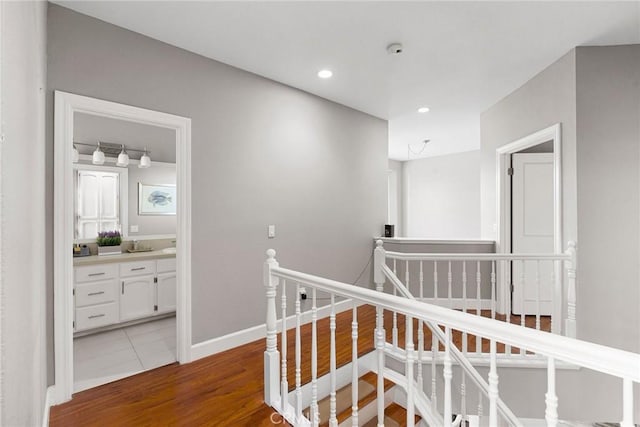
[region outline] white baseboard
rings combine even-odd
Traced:
[[[191,350],[192,361],[197,360],[239,346],[261,339],[266,338],[266,324],[262,324],[216,338],[192,345]],[[347,299],[336,303],[335,306],[336,313],[338,313],[349,310],[353,308],[353,303],[351,299]],[[317,313],[318,319],[326,317],[330,315],[331,306],[329,305],[318,308]],[[310,310],[302,313],[301,318],[301,324],[306,324],[311,322],[311,316],[312,312]],[[294,326],[295,315],[287,316],[287,323],[288,329]],[[277,321],[277,330],[281,331],[282,319]]]
[[[46,391],[45,398],[42,421],[42,427],[48,427],[49,425],[50,413],[50,409],[53,404],[54,397],[55,395],[54,390],[54,386],[49,386]]]

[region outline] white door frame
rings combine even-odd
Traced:
[[[496,152],[497,214],[497,226],[496,253],[511,253],[511,216],[510,212],[511,200],[511,181],[506,178],[510,164],[510,155],[520,151],[548,141],[553,141],[554,170],[554,253],[563,253],[562,218],[562,174],[561,151],[561,124],[557,123],[549,127],[497,148]],[[508,272],[506,268],[501,268],[499,274],[497,297],[497,310],[501,313],[511,312],[511,303]],[[561,301],[554,300],[554,319],[561,319]],[[559,267],[556,266],[555,276],[561,278]],[[559,321],[553,322],[554,328],[561,326]],[[557,281],[560,285],[562,280]]]
[[[55,404],[70,400],[73,392],[73,330],[72,323],[74,318],[73,291],[73,258],[71,249],[73,244],[73,167],[72,156],[74,120],[74,113],[83,113],[175,130],[176,134],[177,245],[177,306],[176,311],[177,333],[177,360],[181,363],[191,362],[191,143],[191,119],[169,114],[55,90],[54,131],[54,328]]]

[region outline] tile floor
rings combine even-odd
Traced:
[[[172,363],[176,361],[176,324],[175,317],[171,317],[87,336],[74,339],[74,391],[77,392],[114,381],[143,371],[152,369]]]

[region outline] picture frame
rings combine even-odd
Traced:
[[[176,193],[176,185],[166,184],[150,184],[138,183],[138,215],[176,215],[177,202]]]

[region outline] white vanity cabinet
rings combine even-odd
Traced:
[[[91,265],[93,266],[76,267],[75,272],[74,298],[75,302],[75,330],[80,331],[110,325],[119,322],[119,308],[117,288],[118,270],[116,265]]]
[[[79,332],[135,320],[147,318],[176,311],[176,265],[175,258],[164,258],[125,262],[116,262],[105,264],[78,266],[74,269],[75,332]]]
[[[120,303],[120,322],[152,316],[155,314],[155,282],[156,260],[152,261],[147,261],[123,263],[120,264],[120,278],[121,282]]]
[[[161,313],[171,312],[176,310],[176,262],[175,258],[157,260],[156,301],[156,309],[159,315]]]

